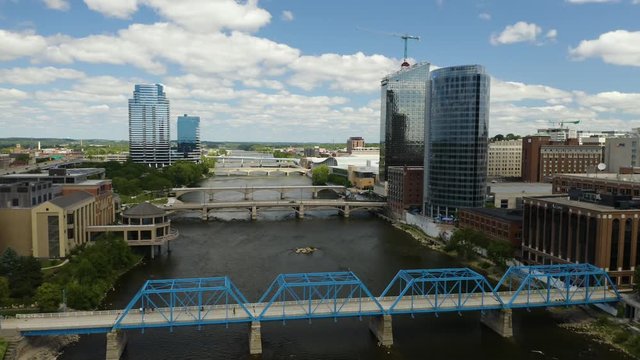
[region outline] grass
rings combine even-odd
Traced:
[[[596,333],[605,340],[614,345],[624,350],[631,355],[637,358],[640,358],[640,335],[627,328],[625,324],[617,323],[604,316],[602,316],[592,323],[591,326]]]
[[[7,348],[8,344],[4,338],[0,337],[0,359],[3,359]]]

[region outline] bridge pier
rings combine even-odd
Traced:
[[[342,210],[343,215],[345,218],[349,218],[350,214],[350,209],[348,204],[346,205],[344,205],[343,212]]]
[[[304,205],[302,204],[300,204],[298,208],[297,215],[297,216],[299,219],[303,219],[305,215],[304,214]]]
[[[119,331],[115,330],[106,334],[106,360],[119,360],[126,347],[127,343],[127,339],[125,331]]]
[[[481,322],[488,327],[497,333],[501,336],[506,338],[513,337],[512,309],[500,309],[498,310],[489,310],[481,312]]]
[[[251,220],[257,220],[258,215],[257,210],[257,206],[252,206],[251,211]]]
[[[314,190],[312,196],[313,199],[317,199],[318,195],[318,191],[316,190]]]
[[[261,323],[258,321],[254,321],[250,324],[249,341],[249,350],[251,355],[258,355],[262,354],[261,328]]]
[[[393,345],[392,320],[392,315],[381,315],[379,316],[371,316],[369,322],[369,329],[376,337],[378,339],[379,345],[389,347]]]
[[[202,213],[201,217],[203,221],[207,221],[208,219],[208,211],[207,207],[203,207],[202,209]]]

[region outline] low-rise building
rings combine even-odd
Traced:
[[[519,209],[474,208],[467,208],[458,210],[458,226],[461,228],[469,228],[475,230],[480,231],[494,240],[506,241],[511,243],[516,248],[520,247],[522,240],[522,234],[523,212]]]
[[[361,137],[350,137],[347,141],[347,151],[350,155],[351,154],[355,148],[362,148],[365,146],[365,142],[363,138]]]
[[[637,280],[633,278],[635,268],[638,264],[640,248],[640,203],[627,196],[600,195],[593,192],[572,191],[570,197],[563,195],[536,197],[528,197],[524,199],[524,206],[522,248],[522,259],[527,264],[589,263],[606,270],[619,287],[628,288]]]
[[[414,209],[418,210],[422,208],[424,180],[424,168],[421,166],[390,166],[387,170],[387,182],[388,186],[387,193],[387,203],[393,215],[397,217],[401,217],[405,210]]]
[[[487,176],[491,178],[521,178],[522,152],[522,139],[518,139],[516,140],[509,140],[489,142],[488,147]]]
[[[556,175],[553,179],[552,185],[554,194],[566,194],[572,189],[591,190],[599,194],[628,195],[636,197],[640,197],[640,174],[593,173],[587,174],[562,174]]]
[[[521,208],[523,196],[539,196],[552,194],[552,188],[551,184],[545,183],[504,182],[493,182],[488,185],[487,193],[488,197],[487,202],[493,204],[495,208],[510,209]]]
[[[31,231],[32,251],[33,257],[48,258],[55,258],[66,257],[73,248],[85,243],[89,240],[87,235],[86,228],[95,224],[95,199],[92,194],[81,191],[77,191],[70,194],[61,196],[34,207],[31,212]]]

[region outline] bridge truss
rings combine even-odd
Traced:
[[[244,322],[251,320],[253,316],[247,307],[247,300],[229,278],[225,277],[197,278],[162,280],[153,280],[147,281],[130,302],[115,322],[114,329],[142,329],[151,327],[198,326],[208,324],[227,324],[233,322]]]
[[[494,292],[492,287],[485,277],[468,268],[450,268],[442,269],[400,270],[380,296],[384,298],[392,294],[397,286],[398,291],[397,296],[387,311],[389,314],[424,313],[431,312],[435,313],[442,312],[499,309],[503,306],[502,301]]]
[[[609,302],[607,294],[613,290],[618,294],[614,283],[605,271],[590,264],[558,264],[556,265],[522,266],[513,266],[509,268],[495,288],[496,292],[505,287],[512,296],[504,304],[510,308],[554,306],[561,305],[577,305]]]
[[[350,317],[382,314],[384,310],[377,300],[357,276],[352,272],[322,272],[317,273],[281,274],[275,279],[259,301],[265,305],[257,320],[263,321],[272,320],[326,318]]]

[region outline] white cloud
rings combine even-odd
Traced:
[[[69,9],[69,2],[66,0],[43,0],[45,4],[46,7],[52,9],[56,10],[65,11]]]
[[[292,21],[294,20],[294,16],[292,12],[288,10],[284,10],[281,15],[281,19],[284,21]]]
[[[545,37],[550,40],[553,41],[557,38],[558,33],[556,29],[551,29],[546,33]]]
[[[491,14],[485,12],[478,14],[478,18],[482,20],[487,21],[491,20]]]
[[[537,37],[542,31],[541,27],[533,23],[529,23],[522,21],[520,21],[515,24],[506,26],[504,30],[499,35],[493,34],[490,39],[491,44],[498,45],[511,44],[521,42],[535,42]]]
[[[84,77],[84,73],[74,69],[66,68],[44,67],[41,68],[33,67],[23,68],[0,69],[0,83],[9,83],[18,85],[35,84],[44,84],[52,82],[58,79],[78,79]]]
[[[594,95],[590,95],[583,92],[576,92],[577,102],[583,106],[592,108],[594,111],[601,112],[619,112],[629,114],[640,115],[640,107],[637,106],[640,102],[640,93],[623,93],[616,91],[611,91],[607,92],[601,92]]]
[[[106,16],[110,17],[121,18],[127,18],[137,11],[138,4],[138,0],[83,0],[89,9],[99,12]]]
[[[359,52],[352,55],[324,54],[317,56],[302,56],[289,66],[295,73],[288,82],[293,85],[306,90],[310,90],[324,83],[328,83],[330,89],[357,92],[368,92],[378,90],[381,78],[392,71],[398,69],[399,61],[380,55],[367,55]]]
[[[543,85],[531,85],[518,82],[503,81],[492,77],[491,86],[491,102],[515,102],[525,100],[544,100],[550,103],[564,103],[572,101],[572,93],[570,92]]]
[[[574,59],[581,60],[589,58],[601,58],[604,62],[616,65],[636,66],[640,66],[640,31],[631,32],[624,30],[617,30],[602,34],[596,40],[583,40],[576,48],[572,48],[568,51]]]
[[[32,56],[44,50],[47,44],[45,38],[39,35],[34,34],[30,32],[13,32],[0,29],[0,50],[0,61],[4,61],[11,60],[25,56]]]
[[[29,96],[27,93],[21,90],[13,88],[0,88],[0,101],[3,102],[15,102],[15,101],[27,99]]]

